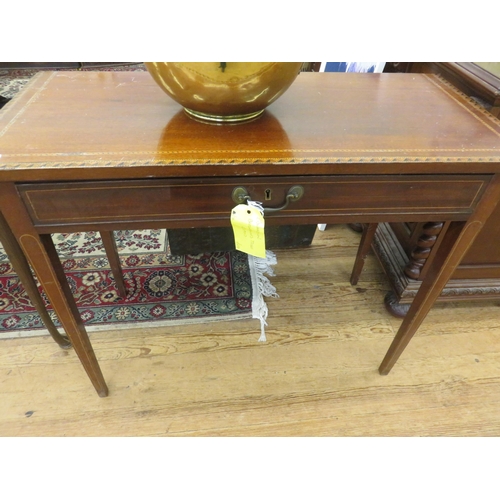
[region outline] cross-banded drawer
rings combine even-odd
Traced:
[[[227,178],[130,180],[93,182],[66,182],[38,184],[18,184],[18,189],[35,225],[39,227],[91,224],[161,221],[166,223],[184,221],[186,226],[196,221],[212,221],[216,226],[229,221],[230,211],[234,204],[233,191],[241,186],[251,199],[262,202],[265,207],[278,208],[285,205],[287,193],[294,186],[301,186],[303,194],[297,201],[292,200],[285,209],[270,214],[267,219],[276,223],[311,222],[315,217],[326,222],[355,218],[358,214],[367,221],[372,217],[378,219],[415,221],[425,219],[425,215],[449,220],[466,218],[473,210],[490,177],[485,175],[436,175],[396,176],[311,176]]]

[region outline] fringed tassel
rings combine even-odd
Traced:
[[[266,259],[248,255],[253,290],[252,313],[253,318],[260,320],[261,326],[261,334],[258,342],[266,342],[265,326],[268,326],[266,321],[268,314],[268,308],[263,297],[273,297],[277,298],[280,296],[276,293],[276,289],[265,275],[275,276],[272,266],[277,265],[277,258],[273,251],[266,250]]]

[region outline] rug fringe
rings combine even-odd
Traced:
[[[277,258],[274,252],[266,249],[266,259],[248,255],[248,259],[252,283],[253,292],[252,309],[252,318],[260,320],[261,326],[261,334],[258,342],[266,342],[265,326],[267,326],[268,307],[264,300],[264,297],[273,297],[277,298],[280,296],[276,293],[276,289],[265,275],[275,276],[272,266],[277,265]]]

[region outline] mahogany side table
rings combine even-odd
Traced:
[[[387,375],[409,342],[500,198],[500,122],[468,101],[435,76],[408,74],[301,73],[291,88],[256,121],[232,126],[216,126],[195,122],[161,91],[146,72],[43,72],[0,113],[0,211],[33,268],[99,396],[107,396],[108,390],[49,234],[57,232],[151,228],[216,227],[229,226],[235,188],[242,188],[252,198],[269,207],[281,207],[293,186],[301,186],[303,197],[265,218],[267,224],[418,222],[445,221],[431,264],[410,309],[378,370]]]

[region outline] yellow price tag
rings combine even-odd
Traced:
[[[261,209],[260,211],[257,207],[244,204],[240,204],[232,209],[231,216],[231,222],[234,233],[236,249],[251,255],[262,258],[266,258],[265,238],[264,229],[265,224]]]

